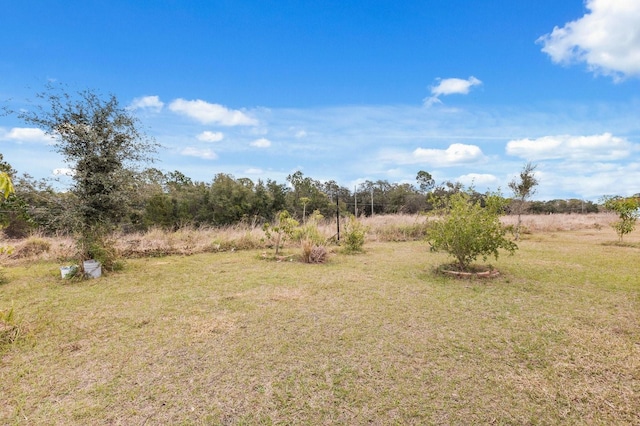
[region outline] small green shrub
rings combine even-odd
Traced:
[[[450,254],[456,261],[456,267],[461,271],[470,271],[472,262],[481,256],[485,262],[490,255],[498,259],[499,249],[503,249],[513,254],[518,247],[514,242],[506,238],[507,228],[501,224],[499,217],[504,208],[505,202],[503,198],[497,194],[486,194],[482,201],[478,200],[474,201],[468,192],[458,192],[443,200],[436,212],[436,219],[431,222],[428,239],[432,251],[444,251]]]
[[[350,254],[363,252],[363,248],[365,241],[366,234],[368,230],[366,227],[353,216],[350,216],[346,223],[342,241],[343,245],[343,251]]]
[[[277,216],[277,221],[274,226],[266,222],[263,226],[263,230],[267,239],[270,240],[274,237],[273,233],[275,233],[275,255],[277,256],[281,247],[284,245],[286,238],[293,238],[296,228],[299,224],[299,222],[292,218],[290,214],[287,210],[282,210]]]

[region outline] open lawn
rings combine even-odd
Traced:
[[[0,310],[12,307],[22,336],[13,344],[4,346],[0,362],[0,424],[129,425],[184,424],[375,424],[640,424],[640,238],[638,230],[626,237],[627,246],[606,244],[618,239],[609,227],[527,233],[513,258],[505,255],[492,264],[502,272],[498,279],[462,280],[434,275],[433,268],[447,261],[446,255],[430,253],[427,243],[368,241],[363,255],[332,254],[328,263],[320,265],[264,260],[259,249],[127,260],[125,270],[84,282],[61,280],[58,263],[52,260],[7,266],[5,273],[9,282],[0,286]]]

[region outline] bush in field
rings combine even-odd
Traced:
[[[302,253],[301,258],[304,263],[325,263],[328,259],[328,253],[325,247],[326,239],[319,229],[319,224],[323,217],[317,209],[310,216],[305,223],[294,230],[294,238],[296,241],[300,241]]]
[[[635,229],[637,219],[640,217],[640,200],[633,197],[626,198],[620,197],[608,197],[604,199],[604,206],[609,210],[616,212],[619,216],[619,220],[613,223],[612,226],[618,234],[620,242],[622,241],[624,236]]]
[[[346,223],[342,242],[344,246],[343,251],[347,253],[358,253],[363,252],[363,248],[367,231],[367,228],[353,216],[350,216]]]
[[[323,245],[326,241],[326,237],[320,232],[319,225],[324,217],[320,212],[316,210],[309,216],[304,224],[296,228],[293,232],[293,240],[302,242],[306,240],[309,240],[316,245]]]
[[[17,257],[27,257],[36,256],[49,251],[51,247],[51,243],[47,240],[43,238],[35,236],[30,236],[25,242],[14,254]]]
[[[455,267],[462,272],[470,270],[471,263],[481,256],[484,261],[492,255],[497,260],[500,248],[512,254],[517,250],[517,245],[505,237],[507,230],[501,223],[499,218],[505,206],[505,201],[499,194],[487,194],[480,200],[473,200],[469,192],[461,191],[441,200],[441,204],[436,211],[437,216],[430,226],[428,240],[432,251],[444,251],[451,255],[456,261]]]
[[[299,222],[292,218],[288,211],[284,210],[277,215],[277,220],[275,226],[265,222],[263,229],[268,240],[271,239],[274,232],[276,237],[275,246],[275,255],[278,256],[280,247],[284,245],[286,238],[293,238],[296,228],[299,224]]]

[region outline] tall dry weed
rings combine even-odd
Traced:
[[[184,227],[172,232],[156,228],[143,233],[122,234],[113,236],[114,248],[125,258],[173,255],[190,255],[195,253],[253,249],[265,249],[268,243],[262,230],[247,223],[219,228],[198,228]],[[37,259],[42,260],[67,261],[74,259],[76,248],[73,238],[68,236],[45,237],[40,234],[21,240],[5,240],[0,242],[0,247],[4,247],[8,250],[0,250],[0,264],[9,265]],[[366,237],[366,242],[409,241],[421,240],[426,237],[428,217],[421,215],[394,214],[359,218],[360,223],[368,230]],[[571,231],[586,229],[600,229],[608,227],[618,218],[614,213],[596,213],[588,214],[523,215],[524,233]],[[317,232],[327,240],[338,234],[335,219],[325,219],[317,223]],[[500,219],[506,225],[514,225],[518,217],[513,216],[505,216]],[[299,244],[301,241],[292,241],[291,244]]]

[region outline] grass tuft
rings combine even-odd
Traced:
[[[5,351],[8,346],[16,342],[20,336],[21,332],[21,327],[16,321],[13,307],[12,307],[5,311],[0,311],[0,356]]]

